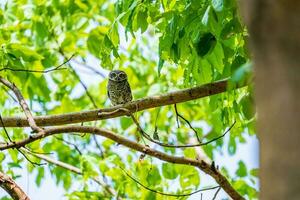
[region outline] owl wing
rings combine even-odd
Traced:
[[[126,88],[127,92],[126,90],[127,94],[129,94],[127,101],[131,101],[132,99],[132,94],[130,86],[128,82],[127,83],[128,86]]]

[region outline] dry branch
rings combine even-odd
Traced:
[[[68,124],[85,122],[106,119],[122,116],[127,114],[119,108],[124,108],[128,110],[132,113],[152,108],[164,106],[188,101],[200,98],[217,94],[227,91],[228,80],[224,80],[220,81],[190,88],[167,93],[162,95],[149,97],[144,98],[133,101],[124,105],[120,105],[108,108],[104,108],[93,110],[62,114],[56,115],[42,116],[34,117],[36,124],[40,126],[51,126]],[[23,117],[3,117],[3,122],[6,127],[26,127],[29,125],[27,120]],[[246,85],[241,85],[237,87],[242,87]]]

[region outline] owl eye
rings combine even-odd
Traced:
[[[126,74],[122,73],[121,73],[117,76],[121,79],[126,79]]]
[[[117,76],[117,74],[113,72],[110,74],[111,79],[112,78],[116,78]]]

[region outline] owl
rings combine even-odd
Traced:
[[[111,101],[112,105],[116,106],[114,105],[124,104],[131,101],[132,99],[132,95],[130,86],[128,82],[126,73],[124,71],[118,70],[114,70],[109,73],[109,78],[107,88],[107,92],[108,96]]]

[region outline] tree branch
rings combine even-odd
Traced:
[[[218,194],[221,189],[221,187],[219,187],[217,191],[215,193],[212,199],[213,200],[215,200]]]
[[[221,93],[227,91],[228,80],[222,80],[217,82],[206,84],[201,86],[197,86],[192,88],[180,90],[157,96],[148,97],[136,100],[128,103],[124,105],[120,105],[108,108],[99,109],[93,110],[62,114],[56,115],[42,116],[34,117],[36,124],[40,126],[51,126],[68,124],[85,122],[106,119],[122,116],[127,114],[123,111],[117,109],[123,108],[127,109],[132,113],[152,108],[164,106],[188,101]],[[29,125],[27,120],[23,117],[3,117],[3,122],[6,127],[26,127]],[[247,85],[240,85],[236,87],[239,88]]]
[[[1,187],[13,198],[11,199],[18,200],[30,200],[30,199],[22,189],[16,184],[14,180],[7,175],[1,172],[0,173],[0,187]]]
[[[12,83],[5,79],[1,76],[0,77],[0,82],[13,91],[17,98],[21,107],[23,110],[25,114],[29,125],[35,133],[36,132],[43,132],[43,129],[37,126],[32,114],[23,96],[18,88]],[[1,124],[3,124],[3,122],[5,127],[5,124],[2,119]]]
[[[174,107],[176,115],[176,119],[178,127],[178,129],[180,125],[179,124],[179,117],[187,123],[191,130],[192,129],[194,133],[195,134],[199,144],[200,142],[201,144],[201,140],[198,135],[197,130],[193,127],[189,121],[180,114],[179,113],[177,107],[176,103],[175,105],[174,103]]]
[[[74,53],[70,58],[66,58],[66,60],[61,64],[55,67],[45,70],[38,70],[22,69],[21,68],[19,69],[7,67],[4,67],[0,69],[0,71],[7,70],[13,71],[15,72],[19,72],[36,73],[47,73],[58,70],[67,69],[65,68],[61,68],[64,64],[68,63],[74,56]]]
[[[144,137],[148,140],[154,143],[164,147],[175,148],[187,148],[191,147],[204,146],[209,144],[223,137],[232,129],[236,122],[236,121],[221,135],[206,142],[201,142],[199,138],[198,140],[199,142],[200,143],[194,144],[176,145],[165,143],[160,142],[155,140],[150,137],[150,135],[145,132],[142,128],[137,120],[134,116],[134,115],[125,110],[126,111],[128,116],[130,116],[136,125],[138,129],[138,130],[141,134]],[[197,136],[197,133],[196,134]]]
[[[211,165],[202,160],[201,161],[188,158],[173,156],[167,154],[156,150],[149,147],[150,146],[145,146],[133,141],[127,139],[119,134],[117,134],[108,130],[103,129],[95,127],[83,126],[64,126],[60,127],[56,127],[45,129],[45,133],[40,133],[33,135],[26,139],[17,142],[4,144],[0,144],[0,150],[11,148],[18,148],[37,140],[51,135],[62,133],[71,133],[75,132],[82,133],[89,133],[102,136],[110,139],[114,141],[119,144],[121,144],[127,147],[140,152],[157,158],[164,161],[177,164],[181,164],[190,166],[194,166],[198,168],[215,179],[215,180],[223,189],[232,198],[236,200],[244,199],[232,186],[226,178],[216,169],[211,167]]]

